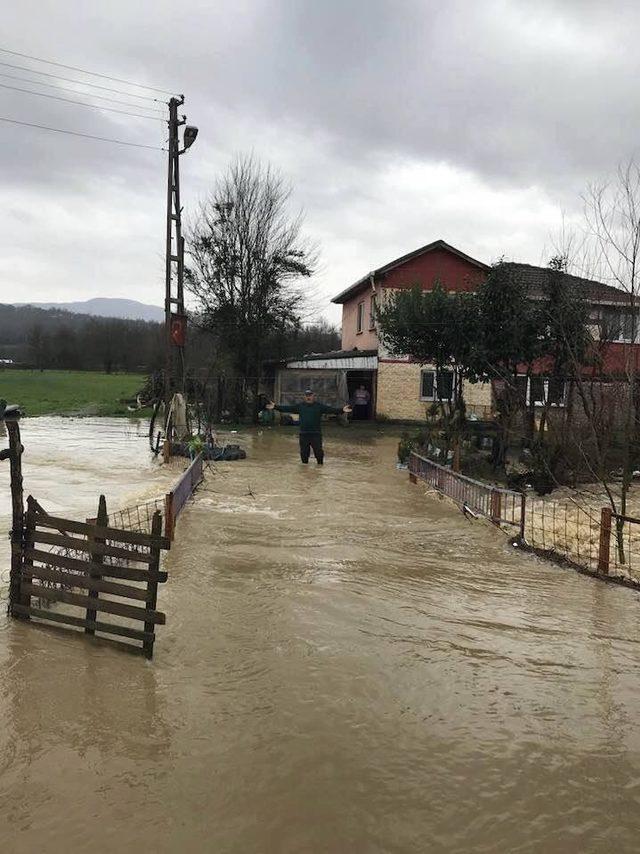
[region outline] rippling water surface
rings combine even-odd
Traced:
[[[519,554],[496,530],[467,520],[394,469],[394,435],[328,432],[325,468],[299,465],[294,434],[285,431],[235,436],[249,451],[247,461],[216,465],[179,523],[176,542],[165,563],[171,578],[161,591],[159,607],[167,613],[167,626],[159,628],[153,663],[63,632],[47,631],[0,619],[0,845],[7,851],[278,852],[629,852],[638,850],[640,776],[638,595],[609,587]],[[34,470],[42,500],[81,517],[80,498],[94,503],[105,463],[113,499],[162,491],[169,474],[153,466],[135,429],[119,427],[99,446],[100,460],[89,465],[80,421],[72,432],[84,473],[77,472],[70,454],[61,466],[58,451],[66,446],[62,425],[41,443],[42,459],[48,447],[55,477]],[[57,487],[60,476],[74,485],[66,497]]]

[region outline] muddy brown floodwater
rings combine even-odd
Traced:
[[[152,663],[70,634],[0,620],[0,847],[15,854],[30,852],[275,852],[630,852],[638,850],[640,775],[638,594],[606,586],[519,554],[496,530],[467,521],[448,504],[428,495],[394,467],[395,436],[345,430],[326,433],[327,462],[323,469],[298,464],[295,434],[283,431],[239,435],[250,459],[217,466],[180,520],[159,605],[167,614]],[[109,445],[111,479],[119,462],[147,468],[148,484],[161,476],[149,462],[143,441],[116,431]],[[130,488],[131,472],[120,470],[122,495]]]

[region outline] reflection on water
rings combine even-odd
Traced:
[[[153,851],[278,852],[584,852],[635,851],[639,821],[635,815],[640,777],[637,594],[600,585],[517,553],[495,530],[465,520],[446,503],[427,496],[394,467],[394,437],[372,434],[356,445],[357,432],[344,430],[328,433],[325,468],[298,464],[295,433],[277,430],[237,437],[250,452],[247,461],[216,465],[179,523],[177,540],[166,561],[171,578],[161,591],[160,607],[168,613],[151,663],[68,635],[0,621],[0,842],[11,851],[126,851],[142,845]],[[108,452],[135,469],[106,474],[113,492],[125,496],[163,476],[122,434]],[[78,484],[73,493],[95,496],[91,483]],[[77,435],[78,455],[89,466],[87,450]]]

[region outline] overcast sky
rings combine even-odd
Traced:
[[[84,0],[23,0],[4,4],[0,47],[185,94],[187,118],[201,129],[196,145],[181,159],[183,204],[188,215],[235,153],[251,151],[279,168],[294,184],[294,203],[306,211],[306,231],[321,244],[322,268],[315,282],[319,312],[335,320],[340,313],[327,307],[330,297],[370,270],[439,237],[487,263],[500,257],[545,264],[563,212],[569,221],[581,215],[580,195],[587,182],[612,172],[618,161],[635,154],[640,140],[640,113],[636,91],[640,68],[640,7],[637,3],[594,0],[216,0],[88,3]],[[166,165],[164,152],[123,147],[0,122],[1,153],[0,202],[3,211],[1,301],[56,301],[115,295],[162,304]],[[164,130],[160,122],[83,108],[2,88],[12,86],[59,94],[14,78],[57,81],[0,64],[0,116],[155,146],[163,145]],[[79,79],[84,75],[0,53],[2,62]],[[103,92],[105,96],[154,108],[154,102]],[[99,84],[138,94],[139,90],[91,77]]]

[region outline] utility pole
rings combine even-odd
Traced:
[[[179,167],[179,157],[191,146],[199,131],[194,126],[185,126],[183,137],[184,147],[180,149],[179,128],[186,123],[186,116],[178,117],[178,108],[184,104],[184,96],[170,98],[168,103],[169,113],[168,167],[166,229],[165,308],[165,362],[164,379],[165,435],[164,456],[167,460],[171,454],[171,440],[172,428],[169,412],[173,394],[177,391],[185,393],[184,358],[187,321],[184,304],[184,238],[182,232]]]

